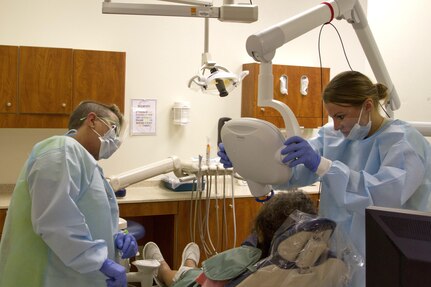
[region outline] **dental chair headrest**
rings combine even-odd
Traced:
[[[297,267],[302,268],[309,268],[315,265],[319,258],[328,250],[329,240],[336,226],[334,221],[324,218],[316,218],[293,226],[281,235],[274,238],[272,245],[273,256],[278,256],[287,261],[288,262],[294,262]]]
[[[333,221],[325,218],[309,218],[296,222],[289,218],[277,231],[274,236],[271,246],[270,256],[262,264],[267,265],[273,264],[284,269],[309,268],[317,264],[320,258],[327,257],[329,249],[329,241],[337,224]]]

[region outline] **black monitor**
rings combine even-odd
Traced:
[[[373,206],[367,208],[365,212],[366,226],[366,286],[369,287],[431,287],[431,213],[420,212],[411,210],[377,207]]]

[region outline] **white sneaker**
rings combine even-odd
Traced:
[[[196,264],[196,266],[198,266],[200,259],[200,251],[199,247],[196,243],[192,242],[188,243],[190,244],[187,244],[183,251],[182,255],[182,259],[181,266],[183,266],[185,265],[185,261],[189,259],[193,260]]]
[[[163,261],[165,261],[158,246],[153,242],[149,242],[144,246],[143,251],[143,259],[154,259],[160,262]]]
[[[153,242],[149,242],[144,246],[143,251],[143,259],[152,259],[156,260],[160,262],[165,261],[158,246]],[[153,271],[153,278],[157,285],[158,286],[162,287],[166,287],[166,285],[158,279],[158,269],[157,269]]]

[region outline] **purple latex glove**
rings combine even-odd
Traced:
[[[221,143],[219,145],[219,152],[218,150],[217,154],[220,158],[220,162],[222,163],[224,168],[229,168],[233,167],[232,163],[228,157],[225,150],[224,145],[225,144]]]
[[[109,278],[106,280],[108,287],[127,287],[127,284],[126,271],[125,267],[121,265],[116,263],[112,260],[110,259],[106,259],[100,269],[100,271]]]
[[[299,164],[303,164],[309,169],[313,172],[316,172],[321,160],[321,156],[312,148],[308,141],[298,136],[293,136],[286,140],[284,144],[286,147],[281,150],[281,155],[287,155],[282,159],[283,163],[288,164],[289,167],[293,167]]]
[[[120,250],[121,250],[122,254],[122,259],[130,258],[135,256],[137,253],[138,249],[138,245],[134,236],[128,233],[120,232],[115,235],[115,247]]]

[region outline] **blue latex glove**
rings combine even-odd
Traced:
[[[127,284],[126,271],[125,267],[121,265],[116,263],[112,260],[110,259],[106,259],[100,269],[101,272],[109,278],[106,281],[108,287],[127,287]]]
[[[121,250],[122,254],[122,259],[134,257],[137,253],[138,249],[138,245],[133,235],[127,233],[121,232],[120,232],[115,235],[115,246],[116,248]]]
[[[224,168],[229,168],[233,167],[232,163],[228,157],[225,150],[224,145],[225,144],[221,143],[219,145],[219,152],[218,150],[217,154],[220,158],[220,162],[223,164]]]
[[[286,140],[284,144],[286,147],[281,150],[281,155],[287,155],[282,159],[283,163],[288,164],[289,167],[293,167],[299,164],[303,164],[309,169],[313,172],[316,172],[321,160],[321,156],[314,150],[306,140],[298,136],[293,136]]]

